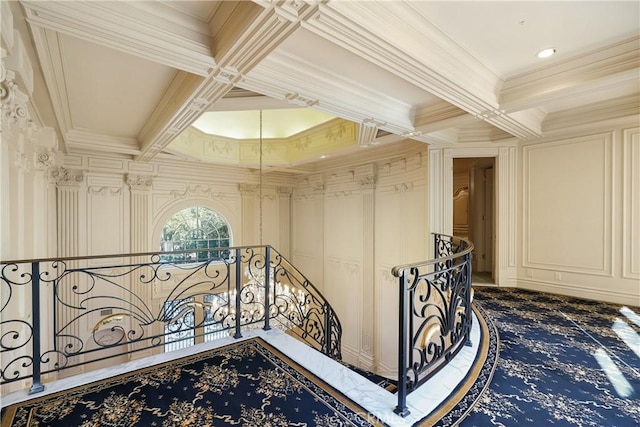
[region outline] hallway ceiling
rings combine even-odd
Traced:
[[[357,131],[351,151],[408,138],[439,146],[533,139],[569,126],[588,126],[597,120],[612,120],[639,113],[640,5],[637,1],[497,2],[365,1],[314,0],[302,1],[257,0],[237,2],[225,1],[22,1],[48,91],[46,99],[36,98],[37,109],[52,109],[58,126],[67,152],[109,152],[143,161],[174,156],[170,143],[196,122],[201,130],[214,125],[233,126],[228,112],[297,109],[284,120],[291,122],[307,108],[328,119],[334,117],[355,123]],[[544,47],[555,47],[557,55],[539,60],[535,54]]]

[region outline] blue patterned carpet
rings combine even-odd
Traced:
[[[253,427],[317,426],[322,427],[381,425],[357,405],[259,338],[254,338],[209,351],[49,396],[37,398],[2,409],[2,427],[42,427],[46,426],[67,427],[131,427],[135,426],[180,427],[206,427],[231,425]]]
[[[536,292],[501,288],[475,288],[476,299],[496,324],[500,337],[500,357],[491,385],[469,415],[460,425],[470,427],[530,425],[535,426],[640,426],[640,309]]]

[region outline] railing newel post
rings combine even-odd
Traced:
[[[407,321],[406,304],[408,280],[406,269],[404,269],[399,279],[399,333],[398,337],[399,341],[398,350],[398,403],[393,412],[405,418],[410,412],[406,404],[407,388],[407,366],[406,361]]]
[[[31,277],[32,288],[31,292],[32,308],[32,347],[33,379],[29,394],[33,394],[38,393],[44,390],[44,386],[41,382],[41,360],[40,355],[41,351],[40,332],[40,277],[40,266],[38,261],[32,262]]]

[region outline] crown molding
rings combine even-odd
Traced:
[[[205,77],[215,65],[208,36],[151,13],[150,9],[143,10],[132,6],[127,2],[98,2],[22,1],[27,19],[31,26],[49,29],[89,41],[155,62]],[[197,20],[182,13],[182,20]],[[158,7],[163,7],[159,2]]]
[[[540,123],[523,122],[499,109],[497,93],[503,82],[500,78],[434,26],[408,2],[333,2],[321,6],[318,19],[302,24],[306,28],[354,53],[367,59],[390,72],[489,123],[523,139],[540,136]]]
[[[500,108],[505,111],[510,112],[526,109],[566,97],[594,91],[605,88],[609,88],[632,81],[638,81],[638,70],[640,66],[640,37],[634,38],[560,62],[556,64],[510,78],[505,81],[500,96]]]
[[[103,134],[98,133],[83,129],[74,129],[67,130],[65,137],[68,151],[72,152],[76,151],[91,152],[104,152],[124,154],[134,156],[140,153],[137,139],[119,137],[111,135]]]
[[[479,121],[479,119],[467,113],[466,111],[444,101],[439,101],[438,103],[420,108],[416,110],[414,118],[415,127],[415,131],[424,134],[455,127],[463,126],[467,126]]]
[[[640,97],[637,94],[629,96],[623,97],[552,114],[547,117],[544,123],[544,136],[549,137],[569,132],[593,130],[614,126],[620,123],[624,124],[630,122],[637,124],[640,119]]]

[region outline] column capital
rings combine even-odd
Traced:
[[[243,196],[253,196],[257,195],[259,190],[259,186],[255,184],[241,183],[239,184],[238,185],[238,189]]]
[[[367,175],[360,178],[359,183],[361,190],[375,190],[376,186],[375,177],[374,175]]]
[[[50,173],[50,178],[55,181],[58,187],[78,187],[84,182],[85,176],[83,170],[70,170],[63,167],[58,167],[52,169]]]
[[[126,184],[129,186],[130,190],[150,190],[152,186],[153,182],[153,177],[146,175],[126,174],[125,179]]]
[[[280,186],[276,188],[278,196],[283,197],[289,197],[292,195],[293,189],[292,187],[291,187]]]
[[[29,96],[22,92],[15,81],[15,72],[6,69],[0,63],[0,94],[2,122],[2,128],[6,129],[12,126],[25,127],[30,120],[30,116],[28,106]]]

